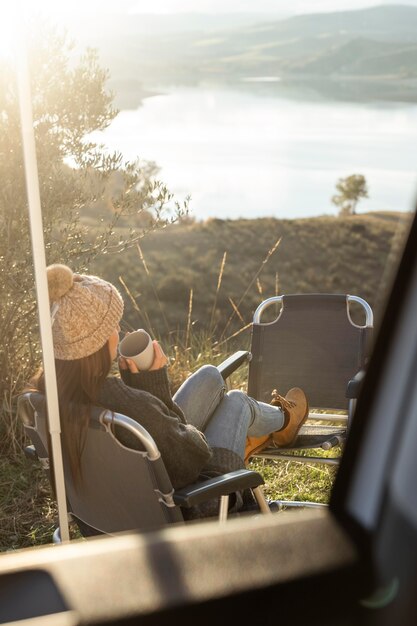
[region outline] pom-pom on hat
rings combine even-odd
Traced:
[[[117,326],[123,314],[123,300],[117,289],[110,283],[95,276],[74,274],[70,268],[64,265],[57,264],[47,267],[48,288],[52,314],[52,326],[55,358],[63,360],[74,360],[88,356],[96,352],[103,347]]]

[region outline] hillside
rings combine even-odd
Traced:
[[[243,87],[248,78],[274,77],[280,80],[274,87],[279,90],[283,84],[303,88],[304,83],[321,95],[350,100],[397,100],[413,102],[417,100],[416,68],[417,42],[417,6],[395,5],[358,10],[308,14],[287,18],[242,13],[217,15],[188,13],[177,15],[121,15],[109,17],[104,15],[86,16],[82,23],[69,24],[69,32],[76,40],[79,48],[94,47],[99,50],[101,64],[110,70],[109,85],[114,92],[117,106],[122,109],[137,108],[144,98],[174,84],[197,84],[202,81]]]
[[[246,24],[228,15],[222,28],[217,19],[178,21],[172,16],[171,28],[168,15],[159,25],[156,20],[148,30],[142,16],[134,15],[118,19],[111,30],[90,29],[84,41],[99,48],[102,63],[110,69],[111,78],[110,85],[116,92],[118,106],[135,107],[146,94],[146,89],[158,89],[162,85],[199,83],[199,81],[232,82],[236,85],[249,78],[275,77],[283,81],[310,81],[319,79],[334,82],[360,80],[364,100],[370,98],[416,101],[417,97],[416,77],[417,39],[417,7],[394,5],[358,10],[313,14]],[[358,98],[358,91],[353,89],[354,98]],[[377,86],[373,94],[373,81]]]
[[[399,45],[392,42],[387,43],[361,38],[356,38],[334,48],[332,56],[326,51],[310,61],[303,61],[299,64],[292,64],[292,71],[321,76],[331,76],[336,74],[340,76],[368,76],[379,77],[384,76],[392,78],[408,78],[417,76],[417,71],[415,63],[417,55],[417,44],[405,44]]]
[[[125,317],[132,327],[148,325],[144,317],[149,316],[155,333],[161,335],[180,329],[184,337],[189,312],[190,290],[194,290],[191,317],[193,331],[209,332],[219,338],[228,336],[251,321],[253,311],[262,299],[280,293],[313,292],[344,292],[363,296],[378,311],[384,296],[384,290],[388,285],[401,231],[406,220],[401,214],[386,214],[363,215],[347,218],[327,217],[293,220],[264,219],[227,221],[216,219],[202,223],[177,225],[155,233],[145,238],[141,246],[146,264],[145,268],[135,248],[116,256],[103,256],[93,270],[116,283],[121,275],[141,311],[135,311],[126,294],[127,307]],[[226,251],[226,258],[220,289],[216,298],[219,270]],[[280,243],[267,262],[262,264],[279,238]],[[238,306],[241,318],[234,314],[230,298]],[[216,300],[216,310],[212,323],[213,307]],[[239,302],[247,290],[245,300]],[[227,323],[232,314],[233,320]]]
[[[340,72],[354,76],[364,74],[368,58],[380,59],[377,75],[382,73],[386,56],[413,49],[417,46],[417,8],[402,6],[382,6],[369,9],[321,14],[303,15],[276,22],[238,30],[218,41],[212,40],[211,47],[218,48],[218,54],[211,53],[207,56],[220,58],[224,64],[241,62],[241,70],[247,69],[264,76],[270,69],[282,75],[298,72],[317,75]],[[394,67],[394,74],[401,77],[401,65]],[[409,59],[407,66],[410,70],[414,70],[413,58]],[[374,75],[374,67],[369,70],[369,75]]]

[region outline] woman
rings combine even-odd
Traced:
[[[155,440],[175,489],[195,482],[201,476],[215,475],[243,467],[246,437],[260,437],[271,434],[277,445],[286,445],[294,439],[308,412],[308,404],[304,393],[298,388],[292,389],[285,398],[275,393],[271,404],[258,402],[240,391],[226,391],[225,384],[216,367],[206,365],[187,379],[172,398],[167,373],[167,358],[158,342],[154,341],[154,359],[150,370],[140,372],[132,360],[119,358],[120,377],[109,375],[112,361],[116,359],[123,306],[122,298],[114,286],[98,277],[74,274],[66,265],[54,265],[47,268],[63,443],[75,482],[82,480],[80,460],[88,425],[91,406],[97,404],[107,409],[127,415],[144,426]],[[137,440],[127,430],[115,428],[115,435],[125,446],[137,448]],[[31,383],[38,390],[44,393],[44,378],[41,370]]]

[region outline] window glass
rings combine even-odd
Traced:
[[[0,549],[5,551],[50,542],[57,520],[56,506],[43,468],[25,461],[22,450],[28,443],[16,418],[16,399],[41,361],[19,119],[18,96],[13,51],[20,28],[27,48],[17,46],[19,55],[28,55],[38,173],[47,263],[66,263],[78,272],[97,275],[116,285],[126,302],[121,333],[143,327],[161,343],[168,357],[172,392],[204,363],[217,365],[236,350],[250,350],[253,313],[264,299],[290,294],[323,293],[356,295],[371,305],[377,330],[413,214],[416,194],[417,116],[414,51],[417,44],[417,4],[381,6],[361,0],[335,3],[276,2],[260,0],[255,5],[241,0],[231,2],[171,0],[72,3],[68,6],[46,0],[23,3],[25,19],[3,8],[0,44],[0,275],[0,329],[5,345],[0,354],[1,484]],[[267,497],[327,503],[336,470],[333,466],[300,465],[290,470],[282,462],[253,459],[251,466],[265,476]],[[233,387],[247,391],[248,363],[231,376]],[[366,325],[364,309],[354,300],[348,305],[353,324]],[[274,322],[283,305],[275,302],[265,313],[264,322]],[[319,453],[330,458],[341,453],[339,445]]]

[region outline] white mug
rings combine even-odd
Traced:
[[[149,370],[154,360],[154,349],[152,340],[149,334],[144,329],[139,329],[126,335],[119,344],[119,355],[134,362],[137,366],[139,370]]]

